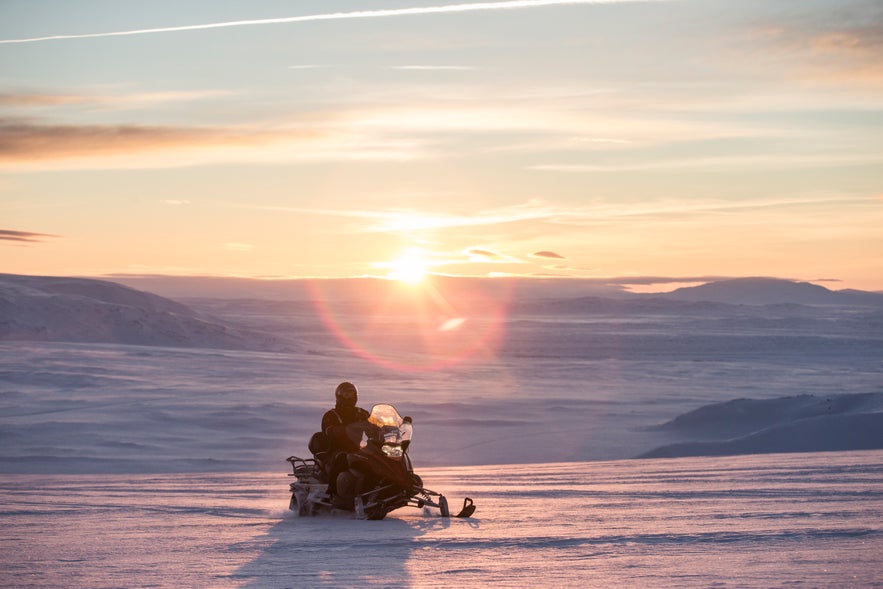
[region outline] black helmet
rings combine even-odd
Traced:
[[[358,399],[358,391],[353,383],[346,381],[338,385],[335,391],[336,404],[339,406],[355,407]]]

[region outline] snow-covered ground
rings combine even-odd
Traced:
[[[297,517],[286,511],[288,478],[281,472],[259,473],[71,476],[15,475],[0,479],[0,514],[2,518],[0,587],[123,587],[194,588],[259,587],[673,587],[883,587],[883,451],[861,452],[749,456],[423,469],[424,481],[456,501],[469,494],[480,507],[472,519],[445,519],[411,508],[395,511],[383,521],[358,521],[346,516]]]
[[[340,380],[351,379],[360,387],[362,405],[388,401],[415,419],[414,461],[423,466],[553,462],[633,458],[663,445],[700,439],[697,428],[683,430],[655,427],[703,406],[740,397],[763,399],[812,394],[823,401],[837,395],[881,394],[881,357],[867,355],[783,353],[758,356],[720,351],[702,358],[667,353],[663,347],[649,354],[621,351],[615,357],[513,357],[481,358],[440,370],[404,373],[388,370],[339,350],[317,348],[300,353],[253,352],[96,344],[0,342],[0,472],[35,473],[246,471],[276,469],[281,457],[305,452],[309,436],[317,429],[322,413],[333,404],[333,389]]]
[[[883,587],[883,426],[883,314],[879,307],[711,304],[653,299],[541,299],[500,301],[481,292],[462,293],[437,308],[386,301],[296,301],[187,299],[186,308],[108,286],[37,282],[0,293],[0,587],[84,587],[530,586],[755,587]],[[380,523],[335,516],[299,519],[288,514],[286,455],[302,454],[341,379],[357,382],[362,406],[388,401],[415,420],[411,455],[427,486],[447,494],[454,507],[467,494],[479,505],[475,518],[446,520],[414,510],[399,510]],[[87,342],[34,341],[67,333],[66,316],[92,325]],[[752,456],[632,459],[640,455],[712,454],[729,451],[753,452]],[[836,453],[814,451],[828,448],[869,450]],[[774,453],[787,445],[801,454]]]

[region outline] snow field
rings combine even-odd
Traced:
[[[456,508],[467,494],[479,505],[473,519],[446,519],[412,508],[398,510],[379,523],[355,520],[348,514],[299,518],[287,511],[287,482],[284,472],[262,473],[67,476],[7,475],[0,479],[0,509],[5,527],[0,544],[0,587],[264,587],[521,587],[539,584],[562,587],[883,587],[883,451],[702,458],[421,469],[426,485],[445,493]]]

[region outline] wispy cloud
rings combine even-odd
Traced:
[[[506,107],[386,104],[359,108],[333,108],[311,112],[295,120],[278,120],[270,128],[266,122],[212,126],[70,123],[58,123],[51,120],[19,117],[0,118],[0,165],[13,164],[28,169],[53,168],[57,162],[62,168],[175,167],[233,161],[273,163],[283,161],[404,161],[430,158],[462,158],[477,152],[523,151],[558,152],[613,147],[618,153],[644,145],[662,143],[687,134],[695,139],[736,136],[753,132],[730,125],[707,125],[642,119],[627,121],[615,117],[589,116],[551,107],[538,115],[534,110],[513,106]],[[138,107],[139,101],[197,99],[206,93],[162,93],[99,97],[44,94],[0,95],[0,104],[36,105],[71,105],[107,108]],[[631,169],[703,167],[736,162],[719,159],[633,161],[621,158],[594,159],[592,164],[541,162],[529,169],[573,172],[618,171]],[[468,138],[483,133],[487,142],[473,142]],[[747,162],[767,163],[769,158],[754,157]],[[628,135],[634,139],[617,139],[609,133]],[[587,134],[595,132],[603,133],[597,140]],[[574,131],[586,133],[574,137]]]
[[[751,32],[753,42],[765,45],[764,50],[785,58],[795,60],[792,71],[805,81],[842,84],[850,82],[878,87],[883,85],[883,62],[879,59],[883,48],[883,28],[881,24],[883,13],[878,2],[854,3],[849,9],[821,12],[822,17],[811,12],[799,13],[787,21],[772,22],[756,26]],[[778,71],[782,66],[775,62]]]
[[[58,237],[57,235],[13,230],[4,230],[0,229],[0,241],[8,241],[22,244],[37,243],[45,241],[48,238],[54,238]]]
[[[218,131],[211,129],[178,128],[131,125],[57,125],[36,123],[21,119],[0,119],[0,163],[25,162],[37,159],[48,159],[142,151],[196,143],[217,142],[223,134]]]
[[[574,137],[570,140],[575,143],[596,144],[614,144],[625,145],[633,143],[633,141],[627,139],[598,137]]]
[[[556,215],[555,210],[540,201],[529,201],[529,202],[511,206],[465,214],[441,213],[429,213],[422,211],[372,211],[369,216],[376,222],[364,230],[370,232],[407,232],[439,230],[470,227],[492,226],[533,220],[550,219]]]
[[[229,91],[207,90],[193,91],[116,92],[90,93],[82,93],[78,94],[31,91],[6,92],[0,93],[0,106],[26,108],[54,107],[63,106],[79,106],[88,108],[121,109],[137,108],[162,104],[195,101],[213,97],[228,95]]]
[[[531,254],[530,253],[530,257],[536,258],[547,259],[566,259],[558,253],[551,251],[543,251],[538,251]]]
[[[482,2],[406,8],[369,10],[305,15],[265,19],[256,19],[176,26],[93,33],[51,35],[47,36],[0,40],[0,44],[20,43],[138,35],[192,31],[222,28],[351,19],[380,18],[496,10],[505,10],[551,6],[572,5],[609,4],[631,2],[656,2],[665,0],[505,0],[498,2]]]
[[[11,107],[35,107],[54,106],[83,103],[87,100],[82,95],[54,94],[34,92],[5,92],[0,94],[0,106]]]
[[[689,200],[676,199],[633,202],[613,202],[599,201],[579,206],[569,206],[533,200],[509,206],[481,210],[460,214],[455,213],[389,209],[329,209],[267,205],[230,205],[237,208],[351,219],[341,230],[350,233],[393,233],[417,235],[481,227],[492,227],[516,223],[540,223],[579,226],[607,225],[625,220],[658,223],[672,219],[680,221],[723,213],[750,214],[778,209],[784,212],[807,207],[857,205],[867,204],[867,199],[821,196],[803,198],[761,199],[732,201],[719,199]],[[463,252],[470,256],[490,259],[502,255],[492,249],[475,246]],[[533,252],[530,257],[544,259],[568,259],[550,249]]]
[[[511,206],[465,214],[392,209],[383,210],[331,209],[277,206],[271,205],[232,205],[237,208],[294,213],[356,219],[368,222],[359,231],[366,233],[415,233],[458,228],[487,226],[531,220],[553,218],[559,213],[541,201],[533,200],[528,202]]]
[[[476,69],[472,66],[441,65],[402,65],[398,66],[392,66],[392,69],[399,70],[412,70],[445,71],[443,70],[462,71],[471,70]]]
[[[499,259],[503,256],[496,252],[480,248],[474,247],[472,248],[468,248],[464,253],[471,258],[475,259],[488,260],[495,260]]]
[[[724,280],[734,277],[730,276],[714,275],[690,276],[661,276],[655,275],[637,276],[617,276],[595,279],[597,282],[608,285],[635,286],[644,286],[668,284],[696,284]]]
[[[803,154],[795,153],[760,155],[713,156],[647,161],[629,161],[587,164],[541,164],[528,166],[527,169],[541,171],[575,173],[618,172],[723,168],[724,169],[747,168],[754,170],[763,169],[835,167],[868,164],[883,161],[883,152],[871,153],[844,154],[839,152],[826,154]]]
[[[317,139],[321,133],[308,129],[284,129],[273,131],[216,127],[191,127],[128,125],[77,125],[44,123],[22,118],[0,118],[0,166],[24,171],[49,167],[108,167],[132,167],[177,166],[236,159],[248,159],[269,158],[267,152],[282,145],[290,147]],[[279,153],[288,154],[291,150],[277,149]]]
[[[483,264],[510,265],[525,264],[524,260],[512,255],[505,254],[498,251],[482,247],[471,247],[461,252],[466,255],[467,260],[451,260],[448,265],[453,266],[461,265],[465,263],[472,264]]]
[[[708,215],[718,216],[722,213],[741,215],[747,217],[766,217],[776,210],[789,215],[801,209],[823,207],[841,207],[867,204],[867,199],[859,197],[808,196],[801,198],[759,198],[743,200],[715,199],[662,199],[629,203],[607,202],[597,202],[587,206],[570,209],[561,209],[558,214],[551,217],[549,221],[560,224],[585,225],[605,224],[625,220],[644,220],[654,223],[660,223],[669,220],[683,220],[689,218],[703,218]]]
[[[477,69],[473,66],[457,65],[410,64],[408,65],[374,66],[378,69],[388,69],[400,71],[468,71]],[[347,67],[363,69],[367,67],[362,64],[355,66],[347,66],[336,64],[297,64],[288,66],[288,69],[295,70],[312,70],[338,68],[343,68]]]

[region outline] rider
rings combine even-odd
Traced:
[[[335,407],[324,414],[322,419],[321,430],[325,435],[330,445],[329,459],[326,468],[329,479],[329,492],[333,494],[336,489],[336,480],[338,475],[346,466],[345,452],[358,450],[358,443],[349,437],[346,426],[355,423],[366,422],[370,414],[365,410],[357,406],[358,396],[358,391],[353,383],[347,381],[339,383],[335,391]]]
[[[369,418],[369,413],[365,410],[357,406],[358,398],[358,393],[357,389],[353,383],[346,381],[341,383],[336,387],[335,394],[335,407],[324,414],[322,420],[321,431],[325,432],[334,443],[336,437],[329,432],[329,428],[336,426],[345,426],[354,423],[365,421]]]

